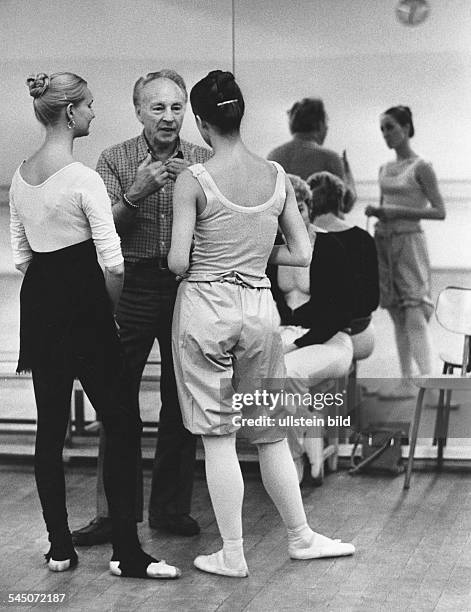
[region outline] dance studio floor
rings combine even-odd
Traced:
[[[327,535],[353,542],[358,550],[352,558],[299,561],[288,560],[286,537],[279,517],[263,489],[257,473],[247,474],[244,510],[244,540],[250,575],[247,579],[231,579],[202,573],[192,567],[192,560],[199,553],[213,552],[221,544],[203,476],[196,478],[193,514],[201,523],[202,533],[194,538],[170,537],[151,531],[145,522],[140,527],[141,538],[148,551],[180,566],[184,575],[177,581],[147,581],[112,577],[106,570],[111,549],[106,545],[79,549],[80,561],[75,570],[61,574],[50,573],[42,558],[47,544],[30,465],[3,465],[0,469],[2,497],[0,502],[2,554],[0,560],[0,588],[3,600],[9,592],[65,593],[64,603],[46,609],[110,612],[152,611],[205,612],[332,610],[336,612],[398,612],[441,611],[466,612],[471,610],[471,476],[459,471],[440,473],[416,472],[408,493],[402,491],[403,479],[372,476],[349,477],[345,471],[330,475],[321,488],[302,490],[310,525]],[[77,528],[91,517],[94,497],[94,469],[69,467],[67,477],[70,524]],[[151,480],[147,474],[145,482],[147,496]]]

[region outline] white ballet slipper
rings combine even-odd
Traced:
[[[165,560],[161,560],[156,563],[152,563],[148,566],[146,571],[149,578],[177,578],[181,576],[181,571],[178,567],[167,564]]]
[[[354,554],[355,550],[355,546],[350,543],[344,543],[337,539],[325,541],[317,542],[315,536],[311,545],[304,548],[296,547],[289,547],[289,554],[292,559],[302,560],[334,557],[349,556]]]
[[[57,561],[51,558],[47,563],[48,563],[48,567],[51,571],[56,572],[61,572],[66,571],[71,568],[71,559],[68,559]]]
[[[247,577],[249,573],[247,565],[245,561],[242,567],[236,569],[227,567],[225,564],[222,550],[209,555],[201,555],[195,558],[194,562],[194,566],[199,569],[206,572],[231,577],[239,577],[237,578]]]
[[[181,576],[181,570],[174,566],[167,564],[165,560],[161,560],[157,562],[150,563],[145,570],[146,576],[135,576],[129,575],[131,577],[140,577],[144,578],[147,577],[153,579],[175,579]],[[110,571],[113,575],[120,576],[124,576],[119,566],[121,561],[110,561],[109,566]],[[129,576],[125,574],[126,577]]]

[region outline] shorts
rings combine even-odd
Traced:
[[[183,421],[186,428],[194,434],[205,435],[229,435],[241,429],[242,418],[254,418],[268,413],[263,407],[256,405],[242,407],[240,401],[234,401],[234,393],[253,393],[255,388],[266,387],[272,380],[274,385],[281,384],[285,377],[285,370],[282,345],[277,325],[277,312],[270,288],[255,288],[234,282],[208,281],[182,281],[178,290],[173,320],[172,335],[172,345],[177,386]],[[244,427],[243,435],[253,444],[278,441],[287,436],[280,427],[267,424]],[[278,414],[276,409],[268,415],[276,420]]]
[[[419,306],[423,308],[427,321],[431,317],[434,307],[431,297],[431,275],[430,264],[425,237],[422,231],[404,232],[393,232],[385,230],[376,230],[375,239],[378,256],[380,292],[380,306],[387,309],[400,309]]]

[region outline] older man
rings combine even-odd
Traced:
[[[281,164],[286,172],[301,177],[304,181],[313,173],[324,171],[328,171],[342,179],[347,187],[344,198],[344,212],[350,211],[356,199],[356,191],[353,176],[344,150],[342,158],[335,152],[323,146],[328,130],[328,118],[322,98],[304,98],[294,103],[288,112],[289,128],[293,137],[290,141],[275,148],[269,153],[268,158]]]
[[[136,410],[139,410],[138,396],[143,370],[156,337],[159,344],[161,360],[160,392],[161,398],[158,439],[155,456],[149,510],[150,527],[181,535],[195,535],[200,532],[198,524],[190,515],[196,440],[183,426],[178,402],[171,351],[171,330],[173,310],[177,287],[175,276],[168,270],[167,259],[171,238],[173,189],[175,181],[180,172],[191,164],[204,162],[212,155],[208,149],[189,143],[179,137],[187,104],[187,90],[182,77],[173,70],[165,69],[141,77],[134,86],[133,99],[136,115],[143,126],[143,132],[138,136],[105,150],[98,160],[97,169],[106,184],[112,205],[115,224],[121,237],[125,266],[125,283],[118,309],[117,317],[123,349],[132,372],[132,390]],[[75,545],[90,545],[107,541],[110,535],[110,521],[99,494],[98,515],[89,525],[73,533]],[[137,494],[136,520],[142,520],[142,478]],[[106,442],[101,434],[100,450]]]

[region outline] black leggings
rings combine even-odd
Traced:
[[[133,546],[137,544],[137,535],[134,511],[136,484],[136,470],[142,425],[138,414],[130,409],[129,392],[124,364],[114,371],[110,370],[101,347],[97,344],[82,353],[76,351],[58,367],[46,362],[32,369],[33,382],[38,414],[35,457],[35,472],[37,487],[50,540],[71,537],[68,526],[65,493],[65,484],[62,454],[70,410],[70,401],[74,377],[78,378],[104,427],[107,439],[104,463],[104,481],[113,527],[113,545],[115,549],[128,545]]]

